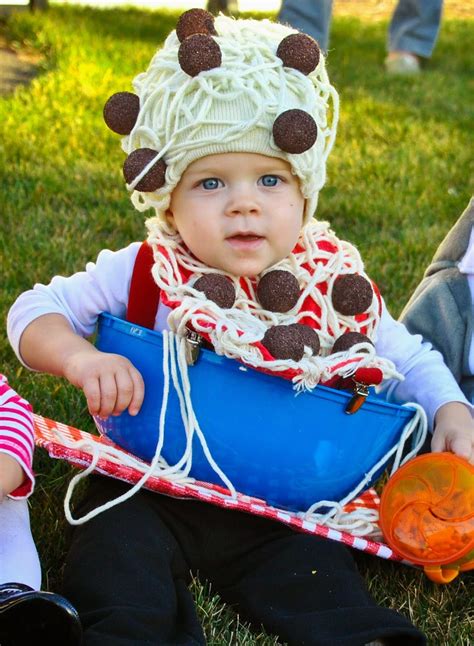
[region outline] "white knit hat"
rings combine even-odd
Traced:
[[[338,95],[328,80],[323,57],[316,42],[309,37],[290,28],[267,20],[237,20],[222,16],[215,18],[204,10],[194,9],[184,13],[160,50],[154,56],[147,71],[137,76],[133,82],[135,93],[122,92],[111,96],[104,109],[104,117],[111,130],[125,135],[121,144],[128,156],[124,166],[124,173],[134,206],[141,211],[154,207],[159,220],[165,228],[169,227],[165,217],[171,194],[189,164],[203,156],[229,152],[257,153],[287,160],[298,179],[305,202],[305,223],[314,215],[319,191],[325,182],[326,160],[334,142],[338,115]]]

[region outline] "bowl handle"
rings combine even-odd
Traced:
[[[440,584],[446,584],[451,582],[458,576],[459,572],[459,566],[455,565],[448,566],[424,566],[424,571],[427,577],[434,582]]]

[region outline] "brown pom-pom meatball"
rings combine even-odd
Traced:
[[[209,70],[220,66],[222,61],[222,57],[220,48],[216,41],[210,36],[203,34],[194,34],[185,39],[181,44],[178,51],[178,57],[179,63],[183,71],[192,77],[196,76],[201,72]]]
[[[207,299],[212,301],[222,308],[227,309],[231,308],[234,304],[236,296],[234,285],[229,278],[217,273],[213,273],[209,274],[206,274],[197,279],[193,286],[196,290],[204,292]]]
[[[296,324],[299,329],[299,333],[304,346],[308,347],[312,350],[312,354],[316,356],[320,353],[320,342],[319,337],[315,329],[305,324]]]
[[[194,8],[183,13],[178,20],[176,27],[176,34],[180,42],[182,42],[191,35],[198,33],[212,35],[216,35],[217,33],[214,26],[214,19],[213,15],[204,9]]]
[[[300,290],[299,284],[296,278],[291,272],[283,270],[274,270],[265,274],[260,280],[257,289],[257,298],[262,307],[267,310],[274,312],[286,312],[293,308],[299,298]]]
[[[304,346],[312,348],[315,355],[319,350],[319,339],[315,331],[308,326],[300,324],[291,324],[289,325],[277,325],[272,327],[267,330],[262,340],[262,343],[275,359],[280,359],[284,360],[291,359],[295,361],[299,361],[304,357]],[[314,336],[310,333],[313,332]]]
[[[316,41],[306,34],[301,33],[287,35],[279,45],[277,51],[277,55],[282,61],[284,66],[296,69],[306,75],[315,70],[320,60],[320,50]]]
[[[124,178],[129,185],[157,155],[157,151],[149,148],[142,148],[134,151],[129,155],[125,161],[123,168]],[[165,183],[166,163],[160,158],[151,168],[141,180],[137,184],[134,188],[138,191],[145,192],[152,192],[162,187]]]
[[[346,351],[353,346],[360,343],[369,343],[373,345],[372,341],[367,336],[363,334],[358,332],[353,331],[351,332],[347,332],[343,334],[337,338],[332,349],[331,354],[342,351]]]
[[[374,293],[370,282],[364,277],[357,274],[344,274],[337,277],[333,284],[332,295],[332,302],[334,307],[340,314],[347,315],[355,315],[365,312],[371,305]]]
[[[139,97],[133,93],[127,92],[120,92],[112,95],[107,101],[103,110],[103,115],[106,125],[114,132],[121,135],[126,135],[131,132],[137,120],[140,108]]]
[[[297,109],[290,109],[280,114],[276,119],[273,126],[273,135],[276,145],[282,150],[291,154],[300,154],[310,149],[314,144],[317,138],[317,126],[312,116],[303,110]]]

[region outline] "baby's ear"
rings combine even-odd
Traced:
[[[167,223],[171,226],[175,227],[174,215],[173,214],[170,208],[168,208],[165,212],[164,216],[166,220]]]
[[[172,231],[176,231],[178,230],[176,225],[174,216],[172,210],[169,208],[165,211],[164,216],[167,225],[170,229],[170,233]]]

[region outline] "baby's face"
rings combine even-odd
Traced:
[[[283,160],[253,153],[225,153],[203,157],[190,164],[173,192],[168,214],[190,251],[205,264],[237,276],[255,276],[289,255],[296,243],[302,226],[304,206],[304,199],[300,191],[298,179],[291,173],[290,165]]]

